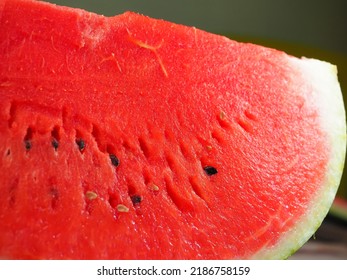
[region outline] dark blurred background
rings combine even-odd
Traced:
[[[347,0],[341,0],[191,0],[174,0],[170,1],[154,0],[47,0],[50,2],[67,6],[80,8],[108,16],[113,16],[128,11],[133,11],[153,17],[195,27],[226,36],[239,41],[256,43],[283,50],[292,55],[299,56],[313,57],[321,60],[325,60],[337,65],[339,79],[344,96],[345,104],[347,104]],[[293,258],[338,258],[347,259],[347,203],[341,208],[338,204],[334,204],[332,210],[316,234]],[[338,193],[338,198],[347,198],[347,172],[344,172],[343,178]]]
[[[81,8],[108,16],[116,15],[129,10],[141,13],[152,17],[165,19],[174,22],[197,27],[215,33],[239,36],[271,39],[317,47],[347,54],[347,4],[345,0],[230,0],[174,0],[170,1],[156,0],[48,0],[50,2],[68,6]]]

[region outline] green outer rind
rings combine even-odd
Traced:
[[[334,200],[342,175],[344,165],[346,150],[346,123],[345,112],[341,90],[337,77],[337,67],[328,63],[313,59],[289,57],[289,60],[293,67],[301,70],[303,76],[312,86],[312,95],[306,96],[306,100],[316,107],[320,113],[320,119],[322,126],[322,131],[325,132],[328,139],[328,145],[332,147],[329,161],[327,167],[325,182],[307,208],[308,210],[304,216],[298,220],[295,226],[289,231],[273,246],[265,246],[253,256],[253,259],[286,259],[306,243],[319,227],[326,216]]]

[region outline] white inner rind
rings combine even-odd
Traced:
[[[303,245],[315,232],[320,225],[330,209],[339,185],[343,170],[346,148],[346,123],[345,112],[341,90],[337,77],[337,67],[328,63],[314,59],[288,57],[290,63],[294,69],[299,69],[305,79],[310,85],[312,91],[302,94],[307,94],[306,99],[312,106],[316,107],[320,118],[322,129],[326,134],[331,148],[330,158],[327,167],[326,175],[324,183],[320,188],[315,197],[308,206],[308,211],[296,224],[292,229],[282,236],[280,240],[276,244],[271,247],[265,246],[252,258],[257,259],[283,259],[287,258]]]

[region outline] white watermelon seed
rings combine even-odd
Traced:
[[[87,199],[92,200],[96,199],[98,196],[95,192],[91,191],[87,191],[85,195]]]
[[[154,191],[159,191],[159,187],[155,184],[151,184],[147,187],[150,187],[148,188]]]
[[[122,204],[118,204],[117,207],[117,211],[120,212],[129,212],[129,208]]]

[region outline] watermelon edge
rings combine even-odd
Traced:
[[[327,168],[324,183],[311,202],[305,215],[298,220],[293,228],[284,235],[281,238],[276,244],[270,247],[265,246],[253,256],[253,259],[287,259],[303,246],[314,234],[321,225],[332,205],[340,183],[345,162],[346,148],[346,120],[345,111],[341,89],[337,77],[337,67],[329,63],[315,59],[289,57],[290,62],[296,67],[301,70],[302,75],[309,81],[311,81],[312,89],[312,95],[306,97],[312,105],[317,107],[320,114],[319,119],[322,126],[322,131],[326,133],[328,146],[331,147],[330,158],[327,164]]]

